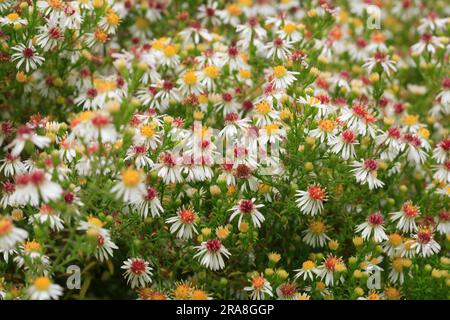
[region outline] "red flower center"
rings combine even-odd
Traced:
[[[372,171],[373,171],[377,170],[378,166],[378,162],[377,161],[372,159],[369,159],[364,161],[364,166],[367,170]]]
[[[34,55],[34,50],[31,48],[24,48],[22,52],[23,56],[27,59],[29,59],[33,57]]]
[[[145,263],[143,260],[137,259],[139,260],[133,260],[133,262],[131,264],[131,272],[138,275],[145,273],[146,265],[145,267]]]
[[[374,213],[370,215],[369,214],[368,221],[371,225],[379,226],[377,225],[382,225],[384,221],[383,216],[378,212],[376,213]]]
[[[252,200],[242,200],[239,205],[239,207],[240,211],[244,213],[249,214],[253,211],[254,207]]]
[[[311,199],[318,201],[323,201],[325,200],[326,192],[321,187],[317,186],[312,186],[308,187],[308,194]]]
[[[206,247],[208,251],[215,252],[219,251],[222,245],[220,240],[218,239],[211,239],[206,242]]]
[[[180,219],[183,223],[190,224],[194,222],[195,218],[195,214],[192,210],[188,209],[181,209],[178,214],[180,218]]]

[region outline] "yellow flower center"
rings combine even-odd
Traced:
[[[205,291],[198,289],[197,289],[193,291],[191,297],[192,300],[207,300],[208,298],[207,293]]]
[[[322,234],[325,232],[326,228],[325,224],[321,221],[313,221],[309,226],[309,228],[313,233],[318,234]]]
[[[399,290],[393,287],[389,287],[385,289],[385,294],[388,299],[392,300],[396,300],[400,299],[400,295],[401,297]]]
[[[292,23],[288,23],[284,25],[283,29],[286,34],[290,34],[294,32],[296,28],[296,25]]]
[[[207,77],[214,79],[215,79],[219,76],[219,72],[220,73],[218,68],[214,66],[208,66],[204,68],[204,71]]]
[[[251,71],[244,69],[240,69],[239,73],[242,78],[247,79],[251,78]]]
[[[112,26],[116,26],[118,25],[120,21],[120,17],[113,11],[109,11],[107,15],[106,16],[107,23]]]
[[[240,7],[236,4],[231,4],[226,7],[227,12],[232,16],[236,16],[234,17],[240,16],[241,12],[241,11]]]
[[[418,134],[422,137],[426,139],[428,139],[430,136],[430,131],[428,129],[424,128],[420,128],[418,131]]]
[[[398,234],[394,233],[389,236],[389,241],[393,246],[397,246],[401,244],[402,242],[402,237]]]
[[[99,93],[103,93],[105,92],[114,90],[116,88],[116,84],[114,81],[110,81],[102,79],[94,79],[93,83],[95,88],[98,92]]]
[[[256,107],[257,112],[262,115],[268,115],[271,110],[271,106],[266,102],[261,102],[257,104]]]
[[[49,0],[47,1],[50,7],[54,9],[58,10],[62,9],[62,1],[60,0]]]
[[[279,126],[277,124],[273,123],[271,124],[267,124],[265,127],[265,128],[267,135],[272,135],[272,133],[277,132],[275,131],[279,129]]]
[[[263,288],[265,281],[265,280],[262,276],[256,275],[258,276],[254,276],[252,280],[252,285],[255,289],[259,289]]]
[[[122,180],[126,187],[133,187],[137,186],[140,182],[141,180],[141,176],[139,172],[139,171],[130,168],[125,170],[122,173]]]
[[[164,53],[166,57],[171,57],[175,56],[177,51],[175,46],[173,45],[168,45],[168,46],[164,48]]]
[[[35,288],[39,291],[47,291],[49,288],[51,284],[51,282],[49,278],[44,276],[43,277],[39,277],[34,280],[34,284]]]
[[[189,285],[185,284],[180,284],[179,286],[178,284],[174,290],[173,294],[175,298],[176,299],[180,300],[184,300],[189,299],[190,295],[191,295],[192,289]]]
[[[186,85],[193,85],[197,83],[197,76],[194,71],[189,71],[188,73],[187,71],[183,77],[183,81],[184,81]]]
[[[397,272],[401,272],[403,268],[403,259],[401,258],[395,258],[397,259],[393,260],[392,265],[393,269],[397,271]]]
[[[162,38],[155,40],[152,44],[152,48],[158,50],[162,50],[164,47],[166,43],[166,38]]]
[[[100,228],[103,227],[103,222],[99,219],[96,217],[89,217],[88,220],[87,220],[90,225],[93,225]]]
[[[419,116],[417,115],[406,115],[402,120],[403,124],[409,126],[410,126],[414,125],[418,123],[418,120]]]
[[[375,292],[369,292],[368,297],[367,299],[370,300],[381,300],[381,298],[379,294]]]
[[[12,219],[4,218],[0,220],[0,237],[5,235],[11,232],[13,228],[13,224],[11,220]]]
[[[98,42],[102,43],[106,43],[108,40],[108,34],[104,31],[101,29],[97,29],[95,32],[95,37]]]
[[[273,68],[273,73],[276,78],[282,78],[286,75],[287,71],[285,67],[283,66],[277,66]]]
[[[34,241],[27,241],[24,245],[24,250],[27,252],[37,252],[41,250],[41,245],[37,242],[33,240]]]
[[[335,125],[334,121],[327,119],[323,119],[325,120],[319,120],[319,126],[324,132],[329,133],[334,129]]]
[[[19,15],[16,13],[11,13],[7,15],[6,18],[11,21],[15,21],[19,19]]]
[[[149,21],[144,18],[140,17],[137,17],[135,22],[135,26],[140,30],[143,30],[148,28],[149,26]]]
[[[141,127],[140,132],[141,134],[147,138],[152,138],[154,136],[155,132],[155,130],[153,126],[149,125],[145,125]]]
[[[204,104],[208,103],[208,95],[206,94],[200,94],[197,98],[199,102],[199,103]]]
[[[304,270],[313,270],[311,269],[315,268],[315,263],[312,261],[310,260],[306,260],[308,261],[303,262],[302,267]]]

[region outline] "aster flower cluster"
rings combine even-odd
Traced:
[[[449,299],[450,273],[450,16],[446,1],[402,1],[264,0],[260,1],[94,0],[0,0],[0,299],[133,298],[143,300],[255,299],[314,300],[329,299]],[[68,268],[74,265],[81,269],[82,291],[66,287]]]

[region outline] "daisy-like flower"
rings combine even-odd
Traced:
[[[442,210],[438,215],[436,221],[437,219],[436,229],[439,233],[443,235],[450,234],[450,212],[447,210]]]
[[[413,237],[415,242],[412,244],[411,249],[415,250],[417,254],[418,254],[425,258],[432,255],[436,254],[440,251],[441,247],[438,242],[435,241],[433,231],[429,228],[425,227],[421,227]]]
[[[123,201],[128,202],[136,202],[140,201],[143,194],[145,194],[145,186],[143,182],[143,177],[141,172],[130,167],[122,171],[121,175],[121,179],[111,190],[112,193],[115,193],[115,195],[118,199],[123,198]]]
[[[239,24],[240,20],[239,18],[242,12],[240,6],[236,3],[231,3],[226,6],[223,10],[218,10],[218,14],[221,19],[225,24],[229,24],[233,26],[237,26]]]
[[[285,21],[284,25],[282,26],[280,30],[277,31],[277,33],[280,37],[281,38],[294,43],[300,41],[302,38],[302,34],[298,31],[297,26],[294,22]]]
[[[113,243],[109,234],[97,234],[97,239],[95,253],[94,253],[96,258],[101,262],[106,261],[111,257],[113,256],[113,250],[118,249],[118,247],[114,242]]]
[[[46,204],[43,204],[39,209],[39,213],[35,214],[30,217],[30,223],[39,222],[37,223],[43,224],[47,224],[48,222],[49,227],[54,231],[60,231],[64,229],[63,220],[59,217],[60,213],[50,206]]]
[[[152,187],[147,187],[145,194],[142,195],[142,199],[137,202],[132,204],[133,206],[144,219],[147,218],[148,214],[151,213],[152,217],[158,217],[164,211],[161,205],[161,203],[158,197],[158,193],[156,189]]]
[[[292,43],[288,41],[278,37],[271,42],[270,42],[264,46],[264,50],[266,53],[266,57],[270,59],[271,58],[275,59],[276,58],[277,58],[284,61],[288,59],[288,58],[291,54],[291,51],[293,47]]]
[[[361,185],[368,184],[370,190],[376,189],[384,186],[384,184],[381,180],[377,179],[378,161],[373,159],[368,159],[366,160],[358,161],[354,161],[352,165],[355,168],[350,171],[354,173],[357,182],[361,184]]]
[[[212,36],[208,31],[207,29],[202,27],[201,23],[198,21],[194,20],[190,22],[190,26],[179,32],[179,36],[183,39],[183,45],[188,45],[193,43],[196,45],[200,43],[202,38],[208,42],[212,41]]]
[[[44,51],[48,51],[56,47],[59,43],[63,41],[64,33],[55,23],[49,22],[48,24],[43,26],[39,27],[39,33],[36,38],[36,42],[38,46],[42,48]]]
[[[103,228],[104,224],[100,219],[94,216],[89,216],[86,221],[82,220],[79,223],[79,225],[76,230],[85,231],[87,235],[98,235],[109,236],[109,232],[107,229]]]
[[[247,24],[241,24],[237,26],[236,31],[239,36],[240,40],[238,42],[238,46],[243,48],[245,51],[250,46],[252,39],[255,46],[258,47],[262,45],[262,41],[267,37],[267,32],[258,22],[257,17],[252,17],[248,19]]]
[[[218,53],[218,55],[221,61],[221,65],[228,65],[230,69],[230,72],[237,70],[243,69],[247,66],[243,59],[238,48],[235,46],[230,46],[226,52],[222,52]]]
[[[0,217],[0,251],[7,251],[11,250],[15,248],[17,243],[24,241],[28,236],[28,232],[20,228],[15,227],[13,221],[10,217]]]
[[[407,160],[418,165],[422,164],[426,161],[427,157],[427,153],[422,149],[422,141],[417,135],[411,134],[406,134],[404,135],[403,136],[403,140],[406,146],[406,152]]]
[[[299,190],[295,193],[297,198],[296,201],[297,205],[302,213],[308,215],[314,216],[317,214],[322,212],[323,208],[323,203],[327,201],[327,194],[326,189],[317,184],[313,184],[308,187],[306,191]]]
[[[443,163],[447,160],[450,159],[450,138],[446,138],[439,142],[433,151],[433,159],[434,159],[439,163]]]
[[[381,242],[389,239],[385,232],[384,225],[383,227],[384,219],[380,212],[376,212],[368,215],[368,216],[365,222],[355,227],[355,232],[360,233],[365,240],[369,240],[373,233],[374,240],[377,242]]]
[[[307,260],[302,263],[302,268],[300,269],[295,269],[294,272],[296,272],[294,279],[296,279],[302,277],[305,282],[308,278],[312,281],[314,280],[314,276],[316,268],[316,264],[312,261],[311,260]]]
[[[50,143],[50,139],[47,137],[38,135],[35,131],[26,126],[23,126],[16,130],[16,137],[11,143],[6,146],[6,150],[12,148],[10,152],[13,157],[18,157],[24,148],[27,141],[31,141],[35,146],[41,149],[47,147]]]
[[[404,269],[406,258],[398,257],[397,257],[392,260],[391,265],[391,270],[388,277],[389,281],[393,283],[394,284],[398,282],[400,285],[403,284],[405,276],[404,275]]]
[[[325,284],[328,286],[334,284],[335,280],[335,273],[338,272],[345,271],[346,269],[345,265],[342,259],[331,255],[327,256],[329,257],[325,257],[321,265],[318,266],[315,270],[316,275],[322,280],[326,279],[325,280]],[[344,278],[340,278],[341,282]]]
[[[20,161],[20,157],[14,156],[10,153],[7,153],[4,159],[0,160],[1,165],[0,166],[0,173],[3,172],[6,177],[10,177],[21,173],[25,171],[25,167],[23,163]]]
[[[216,85],[215,82],[220,75],[220,69],[216,66],[212,65],[208,65],[203,68],[203,69],[200,74],[200,81],[202,85],[203,86],[210,91],[213,91]]]
[[[180,59],[177,53],[177,49],[175,45],[171,44],[168,44],[162,51],[163,54],[161,58],[161,64],[172,68],[178,66],[180,63]]]
[[[276,292],[279,300],[292,300],[296,297],[297,291],[297,287],[294,283],[286,282],[288,283],[284,283],[277,287]]]
[[[240,119],[238,114],[234,112],[232,112],[225,115],[225,125],[223,129],[219,132],[219,137],[220,137],[224,136],[229,139],[233,139],[234,137],[238,136],[238,133],[245,130],[249,127],[249,119],[246,118]]]
[[[447,77],[443,79],[442,84],[442,91],[440,91],[436,97],[436,100],[440,101],[440,105],[441,104],[445,107],[450,107],[450,77]]]
[[[158,176],[161,177],[166,184],[179,182],[178,183],[182,182],[181,169],[180,162],[179,158],[174,155],[168,152],[160,154],[159,158],[159,162],[155,165],[155,169],[158,170]]]
[[[322,247],[326,245],[327,240],[331,239],[325,234],[326,230],[326,226],[324,222],[320,220],[314,220],[310,222],[307,230],[303,231],[304,237],[303,236],[303,241],[309,245],[313,247]]]
[[[393,233],[388,236],[388,240],[387,241],[383,243],[383,250],[386,254],[387,256],[392,257],[396,257],[398,253],[401,248],[401,246],[403,243],[403,239],[401,235],[397,233]]]
[[[139,258],[130,258],[124,262],[121,268],[126,270],[123,275],[127,279],[127,283],[130,284],[132,289],[136,287],[146,287],[147,284],[152,282],[151,275],[152,277],[152,269],[149,265],[149,262],[143,259]]]
[[[295,75],[299,72],[289,71],[283,66],[281,65],[274,67],[272,72],[273,78],[271,82],[274,86],[276,89],[283,90],[287,89],[296,79]]]
[[[228,258],[231,254],[223,245],[219,239],[211,239],[201,243],[201,245],[194,248],[198,250],[198,253],[194,255],[194,258],[199,257],[200,259],[200,263],[204,266],[214,271],[217,271],[225,268],[225,263],[223,257]]]
[[[198,217],[197,213],[193,209],[189,208],[180,208],[177,212],[176,216],[166,219],[166,223],[171,224],[170,231],[172,233],[176,233],[178,238],[185,239],[191,239],[196,234],[198,234],[195,224]]]
[[[16,68],[19,69],[23,64],[26,72],[28,72],[35,69],[43,63],[45,59],[39,55],[30,40],[30,42],[26,45],[21,43],[11,48],[17,53],[12,54],[11,59],[17,63]]]
[[[261,204],[255,204],[255,198],[250,199],[252,200],[243,199],[239,201],[237,205],[234,206],[229,210],[234,212],[232,214],[230,217],[230,222],[237,216],[239,216],[238,225],[240,225],[244,216],[248,215],[250,216],[255,227],[260,228],[262,223],[265,219],[261,212],[258,209],[265,206]]]
[[[245,287],[244,286],[244,291],[246,291],[250,292],[250,298],[253,300],[264,300],[266,296],[267,295],[271,297],[273,296],[272,288],[269,281],[263,277],[263,275],[256,274],[249,280],[251,284],[252,285]]]
[[[0,18],[0,26],[4,27],[5,26],[10,25],[14,27],[18,27],[27,25],[28,23],[28,21],[27,20],[20,17],[20,15],[15,12],[13,12],[1,17]]]
[[[329,119],[319,119],[318,122],[318,128],[314,129],[309,132],[309,135],[315,138],[320,140],[321,144],[327,140],[328,141],[334,137],[336,133],[336,124],[333,120]]]
[[[34,241],[27,241],[20,245],[19,251],[18,255],[14,258],[14,262],[15,262],[18,268],[23,268],[26,270],[30,270],[30,266],[34,270],[42,271],[46,274],[50,265],[49,257],[43,254],[43,249],[40,243]]]
[[[280,125],[276,123],[268,123],[270,124],[266,124],[260,132],[260,135],[259,140],[262,146],[265,146],[267,143],[274,144],[282,141],[286,134],[286,132],[284,128]]]
[[[449,160],[445,160],[443,163],[436,166],[434,166],[434,170],[436,170],[433,176],[433,178],[439,180],[437,181],[442,181],[445,183],[450,183],[450,158]]]
[[[153,163],[152,159],[147,155],[148,149],[147,151],[147,146],[143,145],[133,145],[135,146],[130,146],[127,151],[126,158],[125,156],[124,160],[134,160],[134,164],[137,169],[140,169],[146,167],[152,167]]]
[[[14,193],[12,196],[14,201],[18,204],[24,205],[29,204],[34,206],[38,206],[40,197],[45,203],[60,197],[63,191],[60,185],[51,181],[51,175],[40,170],[34,170],[28,173],[21,174],[15,178],[16,188]]]
[[[108,33],[113,34],[115,34],[118,27],[120,23],[120,17],[118,13],[112,9],[111,8],[106,11],[104,16],[102,17],[100,21],[99,26]]]
[[[425,33],[421,35],[419,42],[415,44],[411,47],[411,51],[413,55],[418,55],[422,54],[422,52],[426,51],[427,53],[434,54],[438,48],[442,48],[444,47],[439,38],[435,36],[434,36],[430,33]]]
[[[58,300],[63,293],[63,288],[57,284],[55,284],[46,276],[42,276],[34,279],[32,285],[28,288],[28,292],[30,299],[35,300]]]
[[[395,66],[395,62],[394,61],[389,59],[389,56],[382,52],[376,52],[373,57],[369,58],[366,62],[362,67],[367,69],[369,75],[370,74],[371,74],[373,69],[377,66],[381,66],[384,71],[388,76],[390,75],[390,71],[396,72],[397,70]]]
[[[181,76],[178,82],[180,85],[180,91],[186,96],[190,94],[198,95],[202,92],[202,88],[201,84],[199,80],[199,76],[198,72],[192,70],[188,70]]]
[[[217,9],[218,3],[215,1],[208,0],[207,4],[202,4],[198,9],[197,18],[207,24],[210,23],[214,26],[217,26],[221,24],[221,22],[218,16],[218,11]]]
[[[412,201],[406,201],[402,206],[401,210],[397,212],[390,213],[392,222],[398,221],[396,227],[398,229],[405,233],[413,232],[417,231],[416,218],[420,216],[420,207],[413,205]]]
[[[364,136],[368,133],[371,137],[375,137],[376,132],[373,126],[374,121],[375,123],[375,118],[370,111],[363,105],[359,103],[355,103],[350,109],[346,105],[342,110],[342,112],[338,119],[341,122],[347,122],[347,127],[353,131],[363,136]]]
[[[355,149],[355,145],[359,144],[357,140],[357,135],[352,130],[348,129],[343,131],[340,135],[336,136],[332,136],[328,138],[328,144],[331,148],[331,152],[336,154],[340,154],[343,160],[347,160],[351,158],[355,158],[356,156]]]

